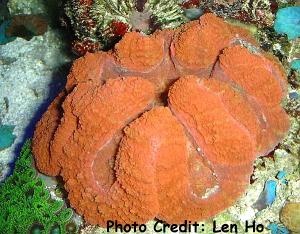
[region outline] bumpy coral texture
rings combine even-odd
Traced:
[[[280,105],[286,91],[286,79],[278,62],[269,55],[251,52],[238,43],[243,40],[252,40],[246,32],[228,24],[211,14],[206,14],[198,20],[189,23],[176,30],[158,31],[149,37],[136,33],[129,33],[118,43],[113,51],[89,54],[75,61],[68,78],[65,90],[54,100],[38,124],[34,135],[33,148],[37,166],[41,172],[54,176],[61,175],[64,180],[71,206],[90,223],[105,225],[107,220],[117,220],[122,223],[143,222],[156,218],[172,223],[178,223],[184,220],[199,220],[208,218],[223,210],[234,203],[244,192],[253,169],[253,162],[256,157],[266,155],[281,141],[289,127],[288,117]]]

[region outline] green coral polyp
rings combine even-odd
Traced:
[[[16,162],[14,172],[4,183],[0,184],[0,227],[1,233],[11,234],[12,233],[62,233],[60,234],[66,233],[67,226],[73,214],[72,210],[65,207],[63,201],[51,199],[50,193],[46,188],[45,182],[37,176],[37,171],[33,168],[32,153],[31,155],[30,141],[27,141],[24,146],[18,159]]]
[[[135,1],[131,0],[123,1],[120,3],[116,1],[102,0],[95,0],[91,10],[92,17],[97,23],[100,27],[98,28],[101,30],[109,28],[112,21],[115,20],[128,24],[130,29],[134,28],[134,23],[137,23],[133,17],[134,13],[138,12],[135,6]],[[178,26],[186,21],[186,20],[183,14],[183,11],[177,3],[173,1],[163,0],[159,1],[155,0],[148,0],[145,4],[143,12],[140,12],[141,17],[145,16],[144,21],[148,20],[149,15],[154,16],[160,25],[162,29],[167,28],[173,28]],[[140,30],[147,34],[152,32],[150,30]],[[135,29],[141,29],[140,27]]]
[[[108,46],[114,35],[112,33],[112,22],[121,22],[128,26],[128,31],[135,30],[140,31],[146,34],[152,33],[157,27],[162,29],[167,28],[174,28],[187,21],[187,19],[184,15],[182,10],[177,1],[163,0],[149,0],[142,4],[143,5],[142,10],[137,8],[138,1],[132,0],[119,1],[115,0],[94,0],[91,5],[84,4],[77,0],[67,0],[65,7],[66,14],[69,18],[77,39],[81,41],[90,41],[94,43],[98,43],[103,47]]]

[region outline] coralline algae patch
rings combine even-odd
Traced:
[[[158,31],[151,36],[147,36],[136,33],[127,33],[116,46],[114,50],[107,53],[88,54],[75,62],[68,77],[66,88],[53,102],[38,124],[34,135],[33,148],[38,169],[49,175],[62,175],[71,205],[87,222],[104,226],[107,220],[117,220],[122,223],[138,222],[143,223],[156,217],[169,223],[178,223],[185,219],[192,220],[207,219],[233,204],[243,193],[248,185],[253,168],[253,161],[257,156],[266,155],[281,141],[289,127],[289,119],[279,104],[286,93],[286,78],[275,58],[266,54],[250,51],[238,43],[244,40],[256,43],[244,30],[227,24],[212,14],[208,14],[201,17],[199,21],[189,23],[176,30]]]

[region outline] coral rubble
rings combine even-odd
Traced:
[[[134,32],[125,34],[113,51],[89,54],[75,61],[69,75],[65,90],[55,99],[37,125],[33,141],[33,150],[37,166],[40,171],[49,175],[62,175],[71,205],[90,223],[105,225],[106,220],[117,220],[122,223],[138,222],[143,223],[156,217],[170,223],[177,223],[186,219],[191,220],[206,219],[230,206],[243,194],[249,183],[255,158],[267,154],[282,140],[289,127],[289,119],[280,104],[286,93],[286,77],[279,63],[270,55],[262,53],[253,46],[248,49],[243,46],[255,42],[245,30],[225,23],[212,14],[206,14],[197,21],[190,22],[176,30],[157,31],[151,37]]]

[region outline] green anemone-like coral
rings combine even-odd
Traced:
[[[178,26],[187,21],[187,19],[184,15],[178,1],[170,0],[142,0],[144,1],[126,0],[122,1],[116,0],[87,0],[83,1],[75,0],[67,0],[65,6],[65,10],[75,34],[76,40],[83,44],[88,41],[92,44],[97,45],[99,49],[108,47],[115,38],[124,35],[125,32],[130,31],[140,31],[146,34],[150,34],[157,29],[173,28]]]
[[[174,28],[185,22],[183,11],[180,7],[177,1],[163,0],[149,0],[144,2],[143,9],[139,11],[137,10],[136,1],[132,0],[121,1],[121,5],[119,1],[109,0],[95,0],[92,10],[92,18],[96,21],[98,25],[102,25],[105,27],[109,27],[110,23],[114,20],[120,21],[127,24],[131,28],[137,29],[146,33],[151,33],[151,25],[149,25],[149,19],[151,22],[151,16],[161,28]],[[148,25],[141,25],[146,24]]]
[[[64,206],[64,202],[61,200],[55,200],[50,197],[50,193],[46,188],[45,182],[37,176],[37,173],[33,166],[32,153],[31,155],[30,141],[27,141],[23,147],[20,155],[16,162],[14,171],[12,175],[6,179],[4,183],[0,184],[0,233],[6,234],[25,233],[34,233],[38,234],[47,233],[56,234],[71,233],[66,231],[69,222],[73,214],[72,210]]]

